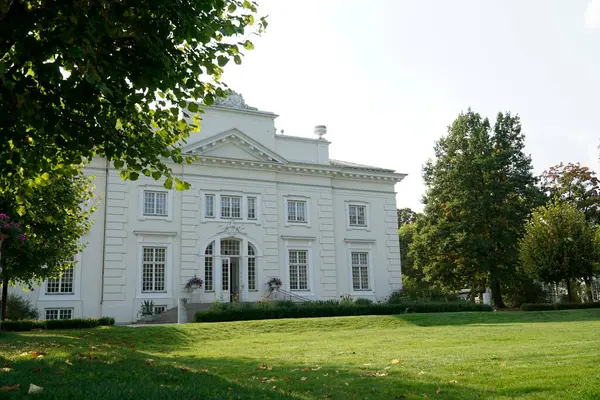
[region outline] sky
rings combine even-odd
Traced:
[[[223,81],[243,95],[247,104],[278,114],[275,127],[290,135],[312,137],[313,125],[327,125],[331,158],[388,168],[409,175],[395,186],[398,206],[422,210],[421,199],[426,189],[421,178],[421,167],[433,154],[433,146],[460,112],[469,108],[493,120],[500,110],[520,115],[526,139],[526,152],[531,155],[535,173],[540,174],[550,166],[562,162],[579,162],[599,172],[600,118],[600,0],[372,0],[368,2],[356,0],[258,0],[260,15],[268,15],[269,29],[259,37],[251,36],[255,49],[248,52],[241,66],[226,66]]]

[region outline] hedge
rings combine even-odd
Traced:
[[[593,303],[570,304],[562,303],[525,303],[521,305],[521,311],[547,311],[560,310],[577,309],[581,309],[600,308],[600,302],[595,302]]]
[[[468,303],[426,303],[404,304],[344,304],[332,302],[318,302],[289,304],[289,302],[279,306],[276,302],[268,306],[259,305],[219,306],[207,311],[198,311],[195,316],[195,322],[214,322],[292,318],[330,317],[335,316],[384,315],[400,314],[405,312],[426,313],[449,312],[480,311],[493,311],[492,307],[487,305]]]
[[[115,322],[114,318],[106,317],[100,318],[71,319],[51,320],[6,320],[1,322],[1,331],[30,331],[36,329],[46,329],[50,330],[67,329],[75,329],[92,328],[100,326],[112,326]]]

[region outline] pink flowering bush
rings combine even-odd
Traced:
[[[10,216],[4,213],[0,213],[0,240],[4,240],[11,237],[16,240],[22,244],[26,240],[26,236],[22,232],[21,224],[17,222],[12,221]]]

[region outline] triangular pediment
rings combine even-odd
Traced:
[[[280,163],[285,165],[288,161],[276,153],[264,146],[237,129],[232,129],[212,136],[204,140],[188,145],[183,148],[183,152],[187,154],[201,155],[207,157],[229,158],[233,159]]]

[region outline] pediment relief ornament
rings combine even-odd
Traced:
[[[218,233],[221,234],[226,234],[232,236],[246,236],[245,229],[242,225],[238,224],[236,224],[234,220],[231,220],[228,224],[219,226],[219,229],[223,229]]]
[[[242,95],[230,89],[228,96],[224,98],[217,98],[215,101],[215,105],[223,106],[233,108],[249,110],[257,111],[258,109],[256,107],[252,107],[246,104],[244,100]]]

